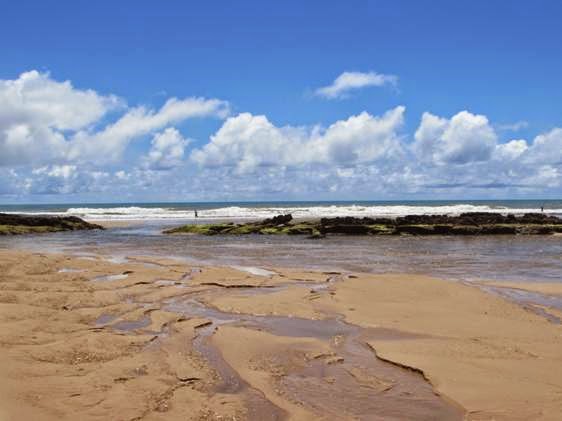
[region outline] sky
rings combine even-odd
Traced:
[[[497,199],[562,198],[562,28],[562,3],[555,0],[518,1],[512,0],[457,2],[436,0],[306,1],[136,1],[23,0],[3,2],[0,18],[0,203],[176,201]]]

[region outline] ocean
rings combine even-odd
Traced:
[[[78,216],[90,221],[113,220],[193,220],[197,210],[198,220],[243,220],[260,219],[282,214],[290,213],[296,218],[314,218],[340,216],[373,217],[381,216],[388,217],[404,216],[410,214],[459,214],[465,212],[488,212],[521,214],[532,212],[541,212],[542,207],[547,214],[562,216],[562,200],[457,200],[455,201],[350,201],[266,202],[158,203],[130,203],[60,204],[0,205],[0,212],[8,212],[29,214],[72,215]]]

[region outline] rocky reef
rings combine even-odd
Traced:
[[[324,218],[319,220],[301,221],[294,221],[291,215],[281,215],[258,222],[238,223],[194,224],[186,225],[164,231],[167,234],[233,235],[257,234],[268,235],[304,235],[314,238],[321,238],[327,235],[533,235],[544,235],[562,233],[562,219],[540,213],[531,213],[518,216],[512,214],[502,215],[502,214],[478,212],[479,213],[464,213],[456,216],[446,215],[411,215],[395,218],[367,218],[346,217]]]
[[[80,218],[72,216],[59,217],[51,216],[10,214],[0,213],[0,235],[13,235],[35,233],[42,233],[64,231],[81,230],[104,229],[100,225],[88,223]]]

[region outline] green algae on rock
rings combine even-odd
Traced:
[[[544,235],[562,233],[562,219],[544,214],[532,213],[517,216],[510,214],[483,213],[465,213],[457,216],[443,215],[410,215],[393,219],[389,218],[371,218],[341,217],[294,222],[291,215],[281,215],[258,222],[239,223],[195,224],[186,225],[164,231],[167,234],[231,235],[259,234],[264,235],[304,235],[314,238],[321,238],[327,235],[510,235]]]
[[[100,225],[88,223],[80,218],[73,216],[57,217],[59,216],[28,215],[10,214],[0,213],[0,235],[15,235],[37,233],[44,233],[64,231],[82,230],[103,229]]]

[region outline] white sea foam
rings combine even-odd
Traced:
[[[262,219],[281,214],[292,214],[294,218],[314,218],[343,216],[366,217],[395,217],[416,214],[441,214],[456,215],[466,212],[489,212],[505,214],[509,213],[518,214],[540,212],[538,208],[516,208],[497,206],[466,204],[432,205],[396,205],[321,205],[299,206],[261,207],[230,206],[218,208],[197,208],[198,220],[215,220]],[[195,214],[194,209],[184,208],[175,208],[130,206],[132,207],[94,207],[70,208],[64,212],[26,212],[30,214],[47,214],[63,216],[75,215],[91,221],[132,220],[195,220]],[[562,209],[545,209],[546,214],[562,215]]]

